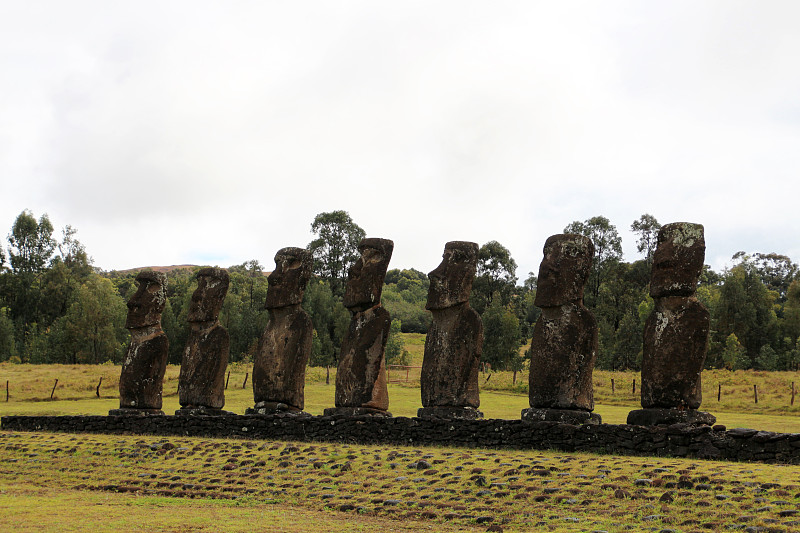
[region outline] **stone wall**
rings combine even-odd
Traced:
[[[525,449],[548,449],[622,455],[662,456],[800,464],[800,433],[785,434],[745,429],[724,430],[720,427],[676,425],[651,427],[606,424],[578,426],[548,421],[534,422],[498,419],[461,421],[396,417],[392,418],[356,417],[295,417],[283,415],[232,415],[220,416],[2,416],[2,429],[8,431],[41,431],[125,434],[144,434],[168,436],[194,436],[303,441],[326,441],[371,444],[417,446],[421,445]]]

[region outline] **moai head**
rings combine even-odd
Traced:
[[[310,252],[302,248],[288,247],[279,250],[275,256],[275,268],[268,277],[268,289],[266,299],[266,309],[274,309],[302,303],[304,290],[310,278],[312,270],[312,256]]]
[[[161,318],[166,302],[166,276],[162,273],[151,271],[142,271],[135,278],[138,284],[137,290],[127,303],[128,311],[125,327],[129,329],[141,328],[153,325],[160,324]]]
[[[477,243],[461,241],[452,241],[445,245],[442,261],[438,267],[429,273],[430,286],[426,308],[430,310],[447,308],[468,301],[475,275],[479,248]]]
[[[551,236],[547,239],[543,250],[544,256],[540,265],[536,296],[534,304],[539,307],[557,307],[571,302],[582,301],[584,293],[584,288],[590,273],[594,252],[594,246],[590,239],[584,236],[576,234],[559,234]]]
[[[704,262],[705,254],[704,227],[700,224],[679,222],[664,225],[659,232],[657,240],[657,247],[653,257],[653,261],[650,285],[650,294],[653,298],[669,296],[690,296],[695,293]]]
[[[349,309],[358,309],[365,310],[380,303],[382,289],[388,266],[393,250],[393,241],[387,239],[373,238],[364,238],[357,247],[362,256],[350,267],[348,274],[348,280],[342,303]]]
[[[187,320],[191,322],[208,322],[217,320],[229,286],[229,276],[226,270],[216,267],[206,267],[197,272],[198,287],[194,292],[191,299]]]

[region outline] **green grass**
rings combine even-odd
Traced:
[[[241,531],[266,530],[292,533],[302,531],[486,531],[487,523],[477,524],[475,517],[487,517],[506,531],[620,531],[627,527],[686,531],[719,530],[741,526],[800,529],[794,517],[779,514],[800,508],[800,467],[685,460],[603,456],[551,452],[388,447],[185,438],[168,438],[174,449],[157,451],[167,439],[147,436],[114,436],[0,432],[0,531]],[[10,380],[10,402],[0,396],[0,414],[102,414],[118,406],[117,391],[120,367],[108,365],[0,365],[0,380]],[[798,373],[709,371],[704,374],[704,409],[714,413],[721,425],[800,433],[800,419],[789,405],[791,380],[800,383]],[[519,374],[514,385],[511,373],[481,374],[481,409],[488,418],[518,419],[527,402],[527,374]],[[638,407],[638,397],[630,388],[638,373],[597,371],[594,376],[597,411],[606,423],[624,423],[629,411]],[[307,375],[306,411],[317,415],[334,404],[335,369],[331,371],[331,385],[325,385],[325,369],[310,368]],[[241,413],[253,403],[249,365],[232,365],[225,408]],[[414,416],[420,404],[418,381],[389,385],[390,409],[395,416]],[[177,367],[169,366],[165,382],[164,410],[169,414],[177,408]],[[411,461],[429,460],[435,473],[407,469]],[[759,405],[752,403],[752,382],[759,386]],[[693,488],[671,487],[684,475]],[[415,337],[416,353],[421,356],[424,335]],[[716,401],[717,383],[723,384],[723,399]],[[55,378],[60,379],[52,402],[49,397]],[[548,469],[549,475],[531,474],[541,465]],[[636,485],[636,479],[651,479],[651,485]],[[487,486],[478,486],[476,476],[484,476]],[[100,399],[94,391],[101,376]],[[399,500],[398,505],[384,505],[385,500]],[[615,379],[616,390],[611,394],[610,379]]]
[[[486,531],[488,524],[501,525],[504,531],[615,531],[670,528],[678,531],[725,530],[738,526],[773,527],[780,531],[796,530],[800,522],[792,514],[800,505],[800,467],[675,459],[602,456],[578,453],[354,445],[326,443],[293,443],[203,438],[0,432],[0,531],[330,531]]]
[[[88,414],[101,415],[118,406],[117,394],[120,367],[112,365],[18,365],[0,362],[0,384],[9,380],[10,402],[4,402],[0,394],[0,415],[67,415]],[[780,432],[800,432],[800,398],[790,407],[792,380],[800,390],[800,373],[710,370],[704,373],[704,402],[702,408],[717,416],[718,422],[729,427],[747,427]],[[630,410],[639,408],[640,376],[633,372],[598,371],[594,372],[595,409],[606,423],[623,424]],[[510,372],[480,374],[481,408],[487,418],[519,419],[521,410],[527,407],[527,373],[518,373],[516,385]],[[320,416],[324,409],[334,405],[335,369],[331,369],[331,384],[325,385],[326,372],[324,368],[307,368],[306,411]],[[231,364],[225,409],[242,414],[253,403],[250,372],[253,365]],[[411,381],[389,384],[390,410],[395,416],[414,417],[420,405],[418,370],[412,370]],[[177,394],[179,366],[170,365],[167,370],[164,387],[164,411],[169,414],[179,408]],[[425,335],[407,334],[407,345],[414,343],[421,352]],[[752,397],[752,383],[759,387],[759,403],[755,404]],[[53,400],[48,399],[55,379],[59,380]],[[717,382],[723,386],[722,401],[717,401]],[[96,387],[101,377],[100,397],[96,397]],[[637,383],[636,395],[631,389],[634,378]],[[611,379],[615,379],[615,392],[611,391]]]

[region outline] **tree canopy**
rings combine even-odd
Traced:
[[[652,258],[656,248],[658,233],[661,227],[656,218],[649,214],[642,214],[639,219],[634,221],[631,225],[631,230],[638,235],[637,242],[637,251],[643,254],[647,263],[652,265]]]
[[[516,286],[517,279],[516,274],[517,265],[509,250],[497,241],[491,240],[479,248],[476,276],[473,286],[471,305],[480,313],[492,305],[497,297],[502,305],[508,304]]]
[[[121,360],[130,335],[124,327],[125,303],[136,290],[135,272],[104,272],[94,266],[74,227],[65,225],[56,241],[50,217],[23,210],[8,233],[8,247],[0,246],[0,361],[40,363],[98,363]],[[711,311],[711,332],[706,366],[724,368],[797,369],[800,364],[800,275],[793,259],[777,253],[741,252],[734,255],[732,267],[719,273],[704,265],[696,297]],[[639,369],[641,362],[643,324],[655,306],[648,292],[652,252],[659,225],[654,216],[644,214],[632,225],[643,260],[623,262],[619,234],[607,218],[599,216],[570,224],[565,230],[587,235],[596,246],[595,267],[587,287],[586,302],[597,318],[600,344],[597,367],[607,369]],[[537,283],[534,271],[518,286],[515,261],[506,247],[494,239],[480,247],[477,274],[470,300],[484,321],[484,360],[496,369],[520,370],[523,362],[519,347],[528,341],[541,310],[534,305]],[[314,323],[312,365],[335,366],[351,315],[342,303],[341,294],[350,264],[358,257],[357,246],[364,233],[344,211],[318,214],[311,229],[318,231],[315,241],[316,275],[308,284],[302,304]],[[229,266],[230,287],[219,318],[230,334],[231,361],[249,361],[253,356],[269,316],[264,307],[268,281],[258,260]],[[432,315],[424,309],[430,282],[426,274],[412,267],[387,271],[382,300],[393,321],[388,355],[401,362],[404,353],[399,332],[427,333]],[[199,267],[167,271],[167,299],[161,322],[170,344],[169,363],[180,363],[189,328],[186,318]]]
[[[586,236],[592,241],[595,251],[592,268],[588,283],[589,289],[587,304],[593,307],[599,295],[601,285],[605,280],[612,266],[622,260],[621,238],[618,233],[616,227],[605,216],[594,216],[582,222],[575,221],[564,227],[564,233],[574,233]]]
[[[316,237],[307,247],[314,257],[314,274],[329,282],[334,293],[340,297],[343,293],[349,267],[359,258],[358,244],[366,235],[365,231],[355,223],[346,211],[338,210],[317,215],[311,225],[311,231]]]

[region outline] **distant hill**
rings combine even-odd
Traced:
[[[157,266],[145,266],[122,270],[116,271],[121,274],[125,274],[133,272],[138,272],[144,270],[150,270],[158,272],[166,273],[170,272],[174,270],[190,270],[198,267],[198,265],[183,264],[185,265]]]
[[[125,274],[142,271],[143,270],[150,270],[163,273],[167,273],[176,270],[191,270],[199,267],[201,265],[186,264],[181,265],[161,266],[145,266],[122,270],[117,270],[117,274]],[[262,271],[262,276],[267,276],[272,272],[268,271]]]

